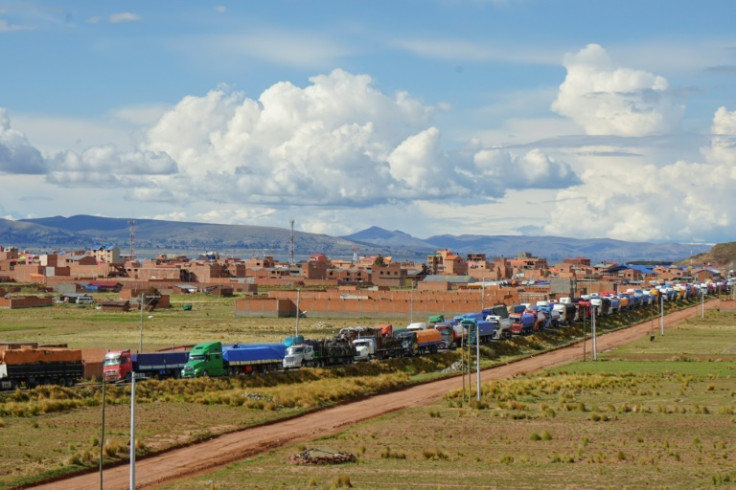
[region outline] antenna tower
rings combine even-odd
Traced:
[[[294,226],[295,220],[291,219],[293,220],[290,220],[291,229],[290,236],[290,264],[294,264]]]
[[[136,220],[134,219],[129,220],[130,230],[130,240],[129,259],[130,261],[134,260],[135,256],[135,230]]]

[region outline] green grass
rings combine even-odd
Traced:
[[[324,447],[356,454],[359,462],[340,466],[292,466],[287,459],[305,446],[288,446],[226,467],[214,473],[178,482],[170,488],[271,488],[334,487],[335,478],[344,474],[354,488],[480,487],[511,488],[695,488],[712,487],[733,488],[736,475],[736,365],[729,348],[736,338],[736,325],[732,312],[710,315],[706,322],[687,322],[656,339],[657,349],[649,348],[649,338],[603,354],[601,362],[579,362],[540,374],[483,384],[483,403],[469,406],[460,400],[460,392],[450,393],[446,399],[430,406],[397,412],[356,425],[333,436],[307,443],[306,447]],[[710,360],[696,360],[701,351],[715,357]]]
[[[445,375],[440,372],[457,358],[457,353],[423,358],[346,366],[329,370],[306,370],[260,377],[234,378],[230,380],[175,380],[141,383],[139,392],[141,416],[153,422],[141,428],[142,451],[154,451],[322,406]],[[99,386],[87,385],[65,394],[61,390],[45,393],[41,387],[19,398],[4,394],[0,399],[0,445],[5,449],[0,464],[0,485],[27,483],[44,475],[96,464],[99,448],[92,443],[99,435],[100,399]],[[171,308],[144,313],[144,348],[150,349],[215,340],[227,342],[278,341],[293,332],[296,319],[236,318],[233,312],[233,299],[196,295],[173,296]],[[140,312],[112,313],[69,304],[46,308],[0,311],[0,338],[6,340],[66,343],[73,347],[137,348],[140,334]],[[578,403],[593,404],[588,400],[564,399],[564,406],[554,400],[537,400],[537,394],[516,400],[504,400],[508,407],[502,409],[489,397],[480,411],[460,406],[452,398],[424,413],[443,432],[452,435],[459,420],[476,419],[528,421],[555,420]],[[484,366],[565,344],[581,333],[578,327],[482,346]],[[428,462],[465,461],[435,442],[419,451],[403,448],[406,434],[394,442],[365,447],[364,458],[386,454],[402,454],[411,462],[416,457]],[[367,319],[308,319],[300,319],[300,333],[312,338],[331,335],[342,326],[387,322]],[[125,422],[115,422],[115,417],[126,419],[127,395],[124,388],[111,388],[108,392],[112,420],[108,434],[115,444],[125,444]],[[531,464],[534,460],[505,448],[497,460],[475,452],[470,467],[480,461],[514,467]],[[317,485],[331,486],[337,472],[326,478],[309,470]],[[722,391],[719,379],[706,384],[706,397]],[[559,434],[542,425],[535,431],[550,434],[550,443],[557,444]],[[632,354],[625,372],[638,369],[634,363],[647,360]],[[728,338],[727,334],[712,345],[703,340],[702,348],[714,349]],[[615,364],[607,352],[596,366]],[[487,428],[477,427],[466,438],[488,433]],[[489,476],[481,471],[477,477],[462,482],[481,482]],[[613,418],[617,413],[600,411],[599,420]],[[666,348],[660,355],[681,359],[680,352],[668,353]],[[709,365],[727,366],[729,362],[713,358]],[[448,457],[428,458],[424,455],[440,451]],[[570,455],[562,452],[553,456],[561,461],[569,460]],[[619,327],[613,320],[607,325],[601,321],[601,329]],[[291,486],[306,486],[308,480],[293,480]],[[711,406],[701,401],[698,410],[705,406],[718,412],[721,406]],[[193,303],[193,311],[182,311],[181,304]],[[265,480],[258,485],[270,488],[278,484]],[[111,459],[125,457],[124,453],[112,451]],[[723,379],[729,370],[710,373]],[[393,319],[394,325],[402,326],[408,319]],[[384,464],[393,464],[397,458],[384,458]],[[429,484],[437,487],[443,481],[440,477]],[[721,324],[709,317],[706,325]],[[674,330],[664,338],[675,340]],[[415,433],[427,435],[418,425]],[[683,390],[689,394],[693,381]],[[688,413],[696,414],[690,403]],[[364,481],[353,477],[351,483]],[[410,482],[402,477],[397,482]]]

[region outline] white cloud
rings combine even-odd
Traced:
[[[519,155],[509,151],[497,149],[489,150],[482,150],[475,154],[474,159],[475,166],[485,182],[500,188],[500,196],[504,193],[506,189],[544,188],[553,189],[565,188],[581,182],[568,163],[557,161],[538,149],[533,149],[523,154]]]
[[[127,12],[123,12],[121,13],[117,13],[113,14],[108,17],[108,21],[112,23],[133,22],[141,20],[141,18],[138,14]]]
[[[209,199],[236,202],[363,206],[380,202],[435,197],[452,197],[474,192],[478,197],[503,195],[505,181],[490,186],[475,179],[476,170],[471,159],[451,156],[441,149],[439,129],[428,126],[434,111],[403,92],[388,96],[376,90],[370,77],[336,70],[329,74],[312,77],[310,86],[302,89],[287,82],[280,82],[267,89],[256,101],[222,88],[201,97],[187,97],[165,114],[147,134],[142,148],[168,153],[178,164],[179,180],[166,183],[171,190],[180,185]],[[549,159],[539,152],[536,160],[528,158],[518,165],[522,176],[507,182],[513,187],[529,186],[558,187],[571,184],[569,167]]]
[[[711,146],[702,150],[703,154],[711,161],[733,166],[736,172],[736,111],[729,111],[724,107],[720,107],[715,114],[711,128]]]
[[[644,71],[614,66],[605,50],[597,44],[590,44],[576,54],[567,56],[564,63],[567,70],[565,81],[560,85],[557,97],[552,106],[553,110],[572,119],[588,134],[631,136],[643,136],[651,134],[665,132],[673,128],[681,118],[682,108],[674,103],[668,92],[668,84],[664,78]]]
[[[549,225],[544,230],[548,233],[557,232],[566,236],[594,237],[603,236],[631,241],[646,240],[690,240],[719,241],[724,236],[730,236],[736,220],[736,194],[732,191],[736,183],[736,147],[732,144],[736,136],[736,114],[721,108],[715,113],[712,128],[711,146],[703,150],[706,160],[701,163],[678,161],[664,166],[632,164],[620,161],[618,165],[591,167],[580,175],[583,184],[559,191]]]
[[[568,164],[537,149],[512,154],[500,149],[489,152],[476,143],[471,149],[449,152],[442,148],[442,132],[432,125],[434,110],[406,93],[384,94],[375,87],[371,76],[353,74],[337,69],[328,74],[315,76],[305,88],[281,81],[266,89],[256,101],[222,86],[202,96],[187,96],[164,112],[152,126],[137,133],[139,139],[132,149],[119,150],[120,145],[96,145],[80,150],[68,150],[46,155],[47,183],[63,188],[112,189],[130,202],[157,202],[202,209],[216,209],[217,213],[203,217],[225,221],[263,219],[284,206],[311,206],[313,210],[331,210],[324,217],[314,220],[313,229],[345,218],[345,210],[374,209],[378,206],[410,205],[413,201],[433,198],[451,201],[490,200],[504,196],[508,189],[537,188],[560,188],[578,182]],[[161,108],[134,107],[111,112],[115,122],[144,123]],[[239,207],[259,209],[256,215],[244,214]]]
[[[16,174],[43,174],[46,170],[45,164],[41,153],[29,143],[24,134],[11,128],[5,109],[0,108],[0,172],[4,172]]]
[[[113,146],[91,147],[80,154],[72,152],[63,152],[56,155],[49,160],[49,172],[47,177],[50,182],[65,185],[87,185],[91,184],[112,186],[138,184],[146,180],[144,177],[173,174],[178,170],[176,164],[167,153],[150,151],[118,152]]]

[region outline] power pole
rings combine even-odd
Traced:
[[[132,261],[135,257],[135,230],[136,220],[134,219],[129,220],[130,232],[130,241],[129,256],[129,260]]]
[[[290,222],[291,229],[290,236],[290,265],[294,265],[294,225],[295,221],[293,218]]]

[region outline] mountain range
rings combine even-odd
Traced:
[[[196,256],[206,251],[214,251],[226,256],[232,255],[242,257],[270,255],[282,260],[290,258],[291,232],[288,228],[139,219],[132,225],[130,219],[78,215],[16,220],[0,219],[0,244],[42,252],[86,249],[103,245],[118,246],[125,256],[132,245],[137,256],[152,256],[162,253]],[[609,260],[618,262],[647,261],[673,262],[711,250],[711,245],[694,244],[631,242],[604,238],[584,239],[544,236],[490,235],[437,235],[422,239],[398,230],[390,231],[376,226],[350,235],[339,237],[294,231],[294,255],[297,260],[315,253],[323,253],[332,258],[350,258],[355,253],[362,256],[381,255],[408,260],[426,260],[426,255],[442,249],[449,249],[462,255],[470,253],[485,253],[489,258],[498,256],[515,257],[521,252],[528,252],[535,256],[544,257],[553,264],[567,257],[585,256],[594,261]]]

